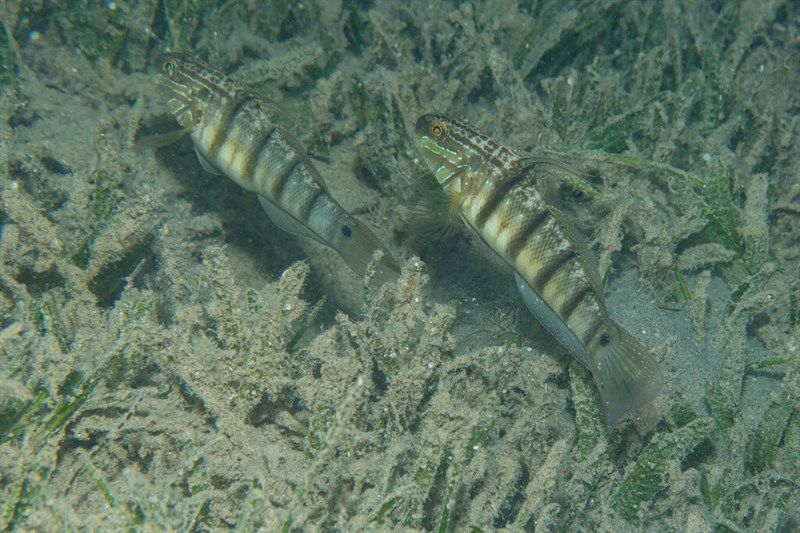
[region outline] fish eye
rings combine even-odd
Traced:
[[[430,133],[434,140],[439,140],[443,139],[446,133],[446,129],[444,124],[438,121],[432,123],[430,127]]]
[[[175,64],[173,61],[169,60],[164,63],[163,67],[163,71],[167,74],[172,74],[175,68]]]

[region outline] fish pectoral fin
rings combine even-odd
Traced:
[[[203,170],[209,173],[219,175],[224,174],[200,152],[195,145],[195,152],[197,156],[201,166]]]
[[[454,237],[465,229],[461,217],[459,206],[453,209],[453,195],[441,189],[441,188],[425,192],[423,197],[413,206],[408,208],[410,222],[414,228],[414,235],[419,235],[426,241],[434,240],[445,241]]]
[[[605,332],[600,334],[604,336],[603,343],[593,351],[590,358],[592,372],[601,400],[605,407],[609,426],[613,425],[624,415],[649,403],[657,396],[664,383],[664,376],[656,363],[646,349],[625,330],[613,322],[609,322]]]
[[[281,229],[291,234],[309,238],[327,246],[332,246],[320,236],[313,231],[290,214],[269,200],[260,195],[257,197],[263,209],[273,223]]]
[[[185,128],[168,133],[142,137],[134,142],[132,147],[134,151],[140,151],[158,149],[174,143],[190,132],[190,130]]]

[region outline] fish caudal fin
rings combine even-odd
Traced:
[[[664,378],[657,364],[643,346],[626,331],[615,323],[609,322],[605,332],[600,335],[598,344],[590,353],[591,368],[601,400],[605,406],[608,424],[613,425],[624,415],[645,405],[655,398],[664,384]]]
[[[262,207],[272,221],[280,228],[289,233],[309,238],[334,249],[342,258],[351,270],[360,276],[366,275],[375,251],[380,250],[384,253],[375,267],[375,271],[371,281],[379,286],[387,282],[396,280],[400,274],[400,268],[393,258],[370,229],[356,219],[349,217],[348,223],[341,228],[341,234],[330,242],[312,228],[272,201],[259,195],[259,200]]]
[[[380,250],[383,254],[374,266],[374,274],[371,279],[371,283],[376,287],[395,280],[400,276],[400,268],[391,255],[380,242],[370,229],[360,222],[353,220],[348,227],[350,234],[336,242],[331,244],[340,255],[348,266],[358,275],[366,276],[376,250]]]

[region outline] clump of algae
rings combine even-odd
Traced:
[[[48,2],[2,2],[4,31],[0,38],[2,225],[0,283],[0,518],[3,528],[321,529],[629,529],[788,529],[797,522],[800,431],[798,422],[797,361],[800,320],[797,243],[796,97],[778,88],[797,86],[796,55],[786,53],[797,39],[796,11],[789,2],[686,6],[673,2],[633,9],[618,2],[513,3],[497,11],[470,2],[451,7],[386,4],[368,9],[346,2],[271,2],[262,6],[172,1],[104,4],[80,3],[65,11]],[[435,302],[471,296],[468,273],[483,269],[480,252],[430,269],[412,259],[399,283],[367,298],[364,309],[339,314],[328,262],[299,262],[279,249],[288,244],[240,222],[257,214],[238,193],[204,180],[186,145],[154,157],[127,154],[130,101],[145,93],[133,113],[160,109],[148,81],[137,73],[164,47],[188,50],[289,102],[295,131],[322,165],[338,171],[332,190],[369,189],[358,215],[379,222],[384,235],[404,235],[395,203],[414,197],[426,177],[404,125],[432,109],[462,114],[520,151],[545,147],[587,175],[557,177],[565,209],[594,237],[605,277],[628,258],[636,259],[643,289],[692,318],[697,342],[714,362],[701,408],[681,396],[681,372],[697,353],[675,349],[663,362],[674,380],[652,408],[609,430],[603,425],[590,375],[519,331],[513,344],[493,338],[465,351],[455,307]],[[458,241],[426,251],[430,265],[451,246],[461,253],[471,246]],[[492,301],[486,289],[474,308],[508,306],[509,298]],[[64,108],[84,110],[60,129]],[[759,416],[752,394],[765,391]],[[404,256],[417,252],[398,240]]]

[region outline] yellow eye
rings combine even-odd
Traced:
[[[434,140],[440,140],[445,137],[446,132],[446,128],[444,124],[440,122],[433,122],[430,127],[430,133]]]
[[[166,74],[170,74],[174,71],[175,67],[175,66],[174,62],[170,61],[166,61],[163,66],[163,70]]]

